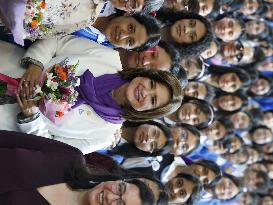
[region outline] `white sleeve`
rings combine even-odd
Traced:
[[[47,126],[43,119],[42,115],[40,113],[40,116],[34,120],[31,121],[26,123],[17,123],[18,126],[20,130],[21,131],[25,133],[31,134],[48,138],[52,139],[53,137],[49,134]]]

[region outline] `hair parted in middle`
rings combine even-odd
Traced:
[[[170,94],[171,98],[168,103],[168,104],[162,107],[150,110],[144,111],[137,111],[130,107],[128,108],[123,107],[123,112],[122,116],[125,120],[134,121],[145,121],[159,118],[172,113],[176,111],[180,106],[183,98],[182,93],[182,88],[180,83],[178,79],[172,74],[168,72],[164,71],[155,70],[149,69],[127,69],[119,72],[119,73],[123,79],[131,81],[133,79],[137,77],[144,77],[152,79],[163,84],[169,88],[171,92]]]

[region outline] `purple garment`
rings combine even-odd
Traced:
[[[24,45],[23,35],[24,31],[23,24],[26,7],[26,0],[0,0],[0,12],[1,16],[5,19],[2,19],[6,26],[7,27],[9,28],[12,33],[14,37],[14,41],[20,45]]]
[[[92,73],[87,69],[81,77],[80,75],[80,86],[75,89],[79,92],[79,96],[76,103],[73,107],[74,108],[82,104],[87,104],[91,106],[98,115],[106,121],[115,124],[119,124],[123,122],[121,115],[122,111],[119,105],[115,102],[111,96],[111,92],[115,89],[119,87],[128,81],[122,79],[118,73],[114,74],[106,74],[98,77],[94,77]]]

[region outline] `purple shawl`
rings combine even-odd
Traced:
[[[118,73],[112,74],[106,74],[98,77],[94,77],[92,73],[87,69],[81,77],[80,75],[80,85],[75,89],[79,92],[79,96],[76,103],[73,107],[74,108],[82,104],[87,104],[91,106],[98,115],[106,121],[115,124],[119,124],[123,122],[121,115],[122,111],[120,107],[113,99],[110,93],[115,89],[119,87],[128,81],[122,79]]]

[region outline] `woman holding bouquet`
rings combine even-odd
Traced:
[[[123,120],[126,119],[136,121],[147,120],[164,116],[173,112],[178,108],[181,103],[181,88],[178,80],[169,73],[149,70],[137,69],[119,72],[122,68],[118,52],[85,39],[72,36],[67,36],[59,39],[41,40],[32,45],[25,54],[22,60],[22,65],[29,68],[23,76],[27,76],[21,86],[20,97],[18,100],[22,113],[18,115],[18,122],[19,130],[16,126],[16,115],[19,111],[17,104],[8,104],[0,106],[1,118],[1,129],[12,130],[18,130],[58,140],[79,148],[85,153],[87,153],[111,146],[116,141],[114,135],[120,127]],[[27,100],[32,94],[33,90],[29,81],[33,76],[29,73],[35,73],[33,77],[41,75],[41,69],[49,68],[65,59],[69,59],[67,64],[73,65],[80,61],[75,75],[80,76],[81,83],[78,89],[80,94],[77,100],[74,108],[57,123],[54,123],[48,119],[41,112],[35,112],[34,104],[33,100]],[[16,62],[13,52],[20,53],[17,48],[3,42],[0,46],[6,51],[1,57],[3,57],[1,68],[8,75],[14,74],[11,77],[21,77],[24,69],[18,69],[18,65],[6,59],[12,59]],[[107,60],[101,57],[102,56],[107,56]]]
[[[24,45],[24,39],[29,39],[33,41],[36,39],[43,39],[54,38],[70,34],[80,29],[93,25],[96,21],[100,13],[105,10],[106,4],[110,2],[106,0],[8,0],[10,1],[0,0],[0,24],[3,23],[13,34],[15,42],[21,45]],[[114,8],[119,9],[128,13],[132,13],[141,11],[145,5],[145,11],[149,14],[148,10],[153,10],[152,5],[161,5],[164,1],[156,0],[150,0],[145,3],[144,0],[130,0],[126,1],[110,0],[113,7],[113,14],[115,10]]]

